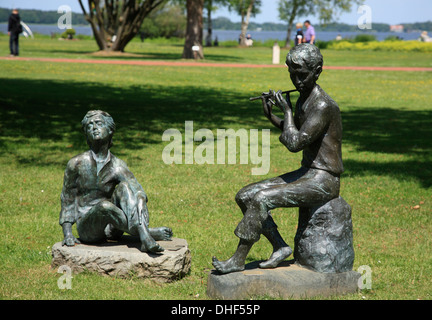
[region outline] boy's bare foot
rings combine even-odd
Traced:
[[[149,252],[153,253],[162,252],[164,251],[164,248],[157,243],[157,242],[153,240],[148,240],[150,241],[142,242],[141,247],[141,251],[144,252]]]
[[[171,240],[173,233],[171,229],[167,227],[160,227],[156,228],[150,228],[149,231],[150,235],[157,241],[166,241]]]
[[[229,259],[224,261],[220,261],[215,257],[212,258],[212,263],[216,270],[223,274],[244,270],[245,267],[244,264],[239,264],[236,260],[236,259],[232,257]]]
[[[292,254],[292,248],[288,246],[284,246],[273,252],[271,256],[268,260],[263,262],[259,264],[259,267],[263,269],[276,268],[279,263],[280,263]]]

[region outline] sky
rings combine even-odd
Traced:
[[[372,23],[384,23],[393,24],[432,21],[432,0],[366,0],[362,3],[371,7]],[[50,10],[56,10],[62,5],[66,5],[70,6],[73,12],[82,12],[77,0],[0,0],[0,7],[13,9],[11,8]],[[279,20],[278,16],[277,7],[278,0],[262,0],[263,4],[261,8],[262,13],[250,20],[259,23],[270,22],[285,22]],[[357,13],[358,6],[353,6],[350,12],[340,15],[336,21],[353,25],[357,24],[358,19],[362,17],[363,13]],[[235,13],[231,13],[226,9],[223,8],[216,11],[212,17],[226,17],[235,22],[240,21],[240,17]],[[308,18],[313,24],[318,22],[317,17],[300,17],[299,19],[302,22]]]

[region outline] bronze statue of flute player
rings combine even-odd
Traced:
[[[279,140],[291,152],[304,151],[300,169],[285,174],[246,186],[237,193],[235,199],[243,214],[243,218],[235,230],[235,234],[240,240],[236,251],[228,260],[220,261],[213,256],[213,264],[216,270],[223,274],[243,270],[245,266],[245,260],[254,243],[259,240],[261,233],[269,240],[273,247],[273,251],[269,259],[259,264],[260,268],[275,268],[281,262],[290,256],[293,251],[280,234],[271,214],[272,209],[283,207],[300,207],[300,211],[321,206],[334,199],[339,197],[340,182],[339,178],[343,170],[341,150],[342,132],[342,125],[339,107],[333,99],[316,83],[322,71],[323,63],[323,58],[318,48],[310,44],[302,44],[293,48],[288,54],[286,60],[291,80],[296,89],[284,92],[271,90],[259,97],[249,98],[253,101],[261,99],[265,115],[275,127],[282,131]],[[301,94],[293,110],[290,99],[290,93],[297,91]],[[273,114],[273,105],[279,107],[284,113],[283,120]],[[285,100],[283,94],[287,95]]]

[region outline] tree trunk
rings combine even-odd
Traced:
[[[183,53],[182,58],[187,59],[204,59],[203,48],[203,14],[204,0],[187,0],[187,23],[185,44]],[[195,47],[199,50],[194,51]]]
[[[240,46],[246,46],[246,35],[250,18],[252,11],[255,0],[251,1],[247,9],[246,13],[245,15],[243,11],[241,17],[241,29],[240,42]]]
[[[211,47],[212,45],[212,16],[211,18],[212,12],[212,7],[213,5],[212,0],[207,0],[207,30],[206,45],[207,47]]]
[[[89,11],[88,14],[82,3],[82,0],[78,0],[85,18],[89,22],[99,49],[105,51],[119,51],[123,52],[126,46],[136,35],[145,17],[153,10],[164,2],[164,0],[147,0],[143,1],[131,0],[88,0]]]
[[[286,39],[285,48],[289,49],[291,46],[290,42],[291,40],[291,36],[292,28],[294,21],[295,18],[297,14],[297,0],[294,0],[293,2],[293,6],[289,20],[288,25],[287,34]]]

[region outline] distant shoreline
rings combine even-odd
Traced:
[[[388,37],[393,36],[399,37],[403,40],[417,40],[420,36],[421,31],[415,32],[405,32],[401,33],[391,32],[380,32],[372,30],[366,32],[360,30],[358,31],[347,31],[343,32],[331,31],[317,31],[317,39],[321,41],[327,41],[334,40],[339,35],[346,39],[353,38],[359,34],[370,34],[375,36],[378,41],[384,40]],[[248,33],[251,34],[253,40],[261,41],[274,40],[284,41],[286,37],[286,31],[263,31],[249,30]],[[28,24],[33,33],[37,33],[46,35],[50,35],[53,33],[59,35],[65,31],[60,29],[54,24]],[[213,29],[213,40],[217,37],[219,41],[237,41],[241,30],[229,30]],[[76,25],[74,28],[78,35],[84,35],[91,36],[92,34],[91,26],[80,25],[82,26]],[[0,23],[0,32],[7,33],[7,23]],[[204,36],[208,33],[204,30]],[[292,37],[294,37],[294,33],[292,33]]]
[[[52,10],[26,9],[20,9],[21,18],[28,24],[42,24],[47,25],[56,24],[60,16],[59,12]],[[356,24],[350,24],[335,21],[324,25],[319,24],[316,20],[312,22],[317,32],[363,32],[359,30]],[[263,31],[286,32],[288,27],[288,23],[280,21],[276,22],[257,22],[252,18],[249,24],[249,30],[254,31],[260,29]],[[213,30],[240,30],[241,25],[240,21],[231,22],[230,18],[219,16],[212,19]],[[425,31],[432,32],[432,20],[427,21],[409,23],[403,22],[397,24],[403,25],[405,32],[415,31]],[[80,26],[89,26],[82,12],[78,12],[72,11],[73,25]],[[390,23],[373,22],[373,29],[379,32],[385,32],[390,31]],[[0,7],[0,23],[7,23],[11,10],[8,8]],[[204,23],[204,29],[207,28],[206,23]]]

